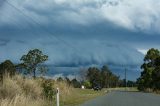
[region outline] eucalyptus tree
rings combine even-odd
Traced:
[[[24,63],[21,64],[23,64],[25,69],[27,70],[27,74],[33,74],[33,77],[36,78],[36,71],[40,71],[38,72],[42,73],[47,70],[43,70],[46,68],[42,68],[42,63],[43,63],[48,60],[48,56],[42,53],[43,52],[38,49],[33,49],[35,50],[30,50],[27,54],[22,56],[20,60]]]

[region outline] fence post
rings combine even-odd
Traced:
[[[57,106],[59,106],[59,88],[57,88],[57,92],[56,96],[57,102]]]

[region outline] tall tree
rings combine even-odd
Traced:
[[[156,89],[160,90],[160,57],[158,57],[155,61],[155,68],[153,72],[152,77],[154,83],[153,84],[153,89],[156,90],[158,90]]]
[[[29,74],[33,73],[33,76],[35,79],[36,75],[36,69],[38,72],[38,68],[41,64],[48,60],[48,56],[43,54],[42,51],[41,51],[38,49],[33,49],[35,50],[30,50],[27,54],[22,56],[20,60],[24,62],[21,64],[24,64],[25,68]],[[39,71],[43,71],[41,70],[39,70]],[[40,69],[42,69],[41,67]]]
[[[155,78],[157,72],[158,72],[160,64],[159,65],[160,59],[160,51],[157,49],[152,48],[149,50],[148,51],[144,58],[144,64],[142,64],[141,68],[143,71],[141,73],[141,77],[137,80],[138,84],[138,87],[140,90],[144,90],[148,88],[155,88],[156,85],[154,84],[157,82],[155,82],[157,78]]]
[[[110,82],[111,72],[108,67],[109,66],[104,65],[106,66],[103,66],[101,70],[102,82],[102,87],[109,88],[110,86]]]
[[[101,85],[101,77],[100,70],[98,68],[94,67],[90,67],[88,70],[87,75],[87,80],[91,83],[92,87],[99,85]]]

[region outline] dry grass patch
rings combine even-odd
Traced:
[[[5,76],[3,80],[3,84],[1,84],[0,89],[0,106],[47,106],[48,102],[48,101],[44,99],[42,88],[40,83],[39,80],[35,80],[26,78],[21,77],[23,76],[17,75],[13,77],[12,78],[8,76]]]
[[[52,99],[46,99],[45,95],[43,91],[45,89],[41,86],[45,83],[46,79],[40,78],[35,79],[35,80],[31,78],[25,78],[20,75],[17,75],[11,78],[7,76],[5,76],[3,81],[3,85],[0,86],[0,106],[53,106],[56,104],[55,97]],[[104,94],[104,91],[95,91],[87,89],[81,90],[83,89],[74,88],[68,84],[67,83],[66,81],[61,81],[59,82],[52,80],[46,80],[50,82],[51,81],[51,86],[56,89],[58,87],[60,90],[60,102],[61,106],[74,106],[84,102],[85,101],[100,95]]]

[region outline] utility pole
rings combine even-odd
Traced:
[[[127,69],[125,67],[125,91],[127,87]]]

